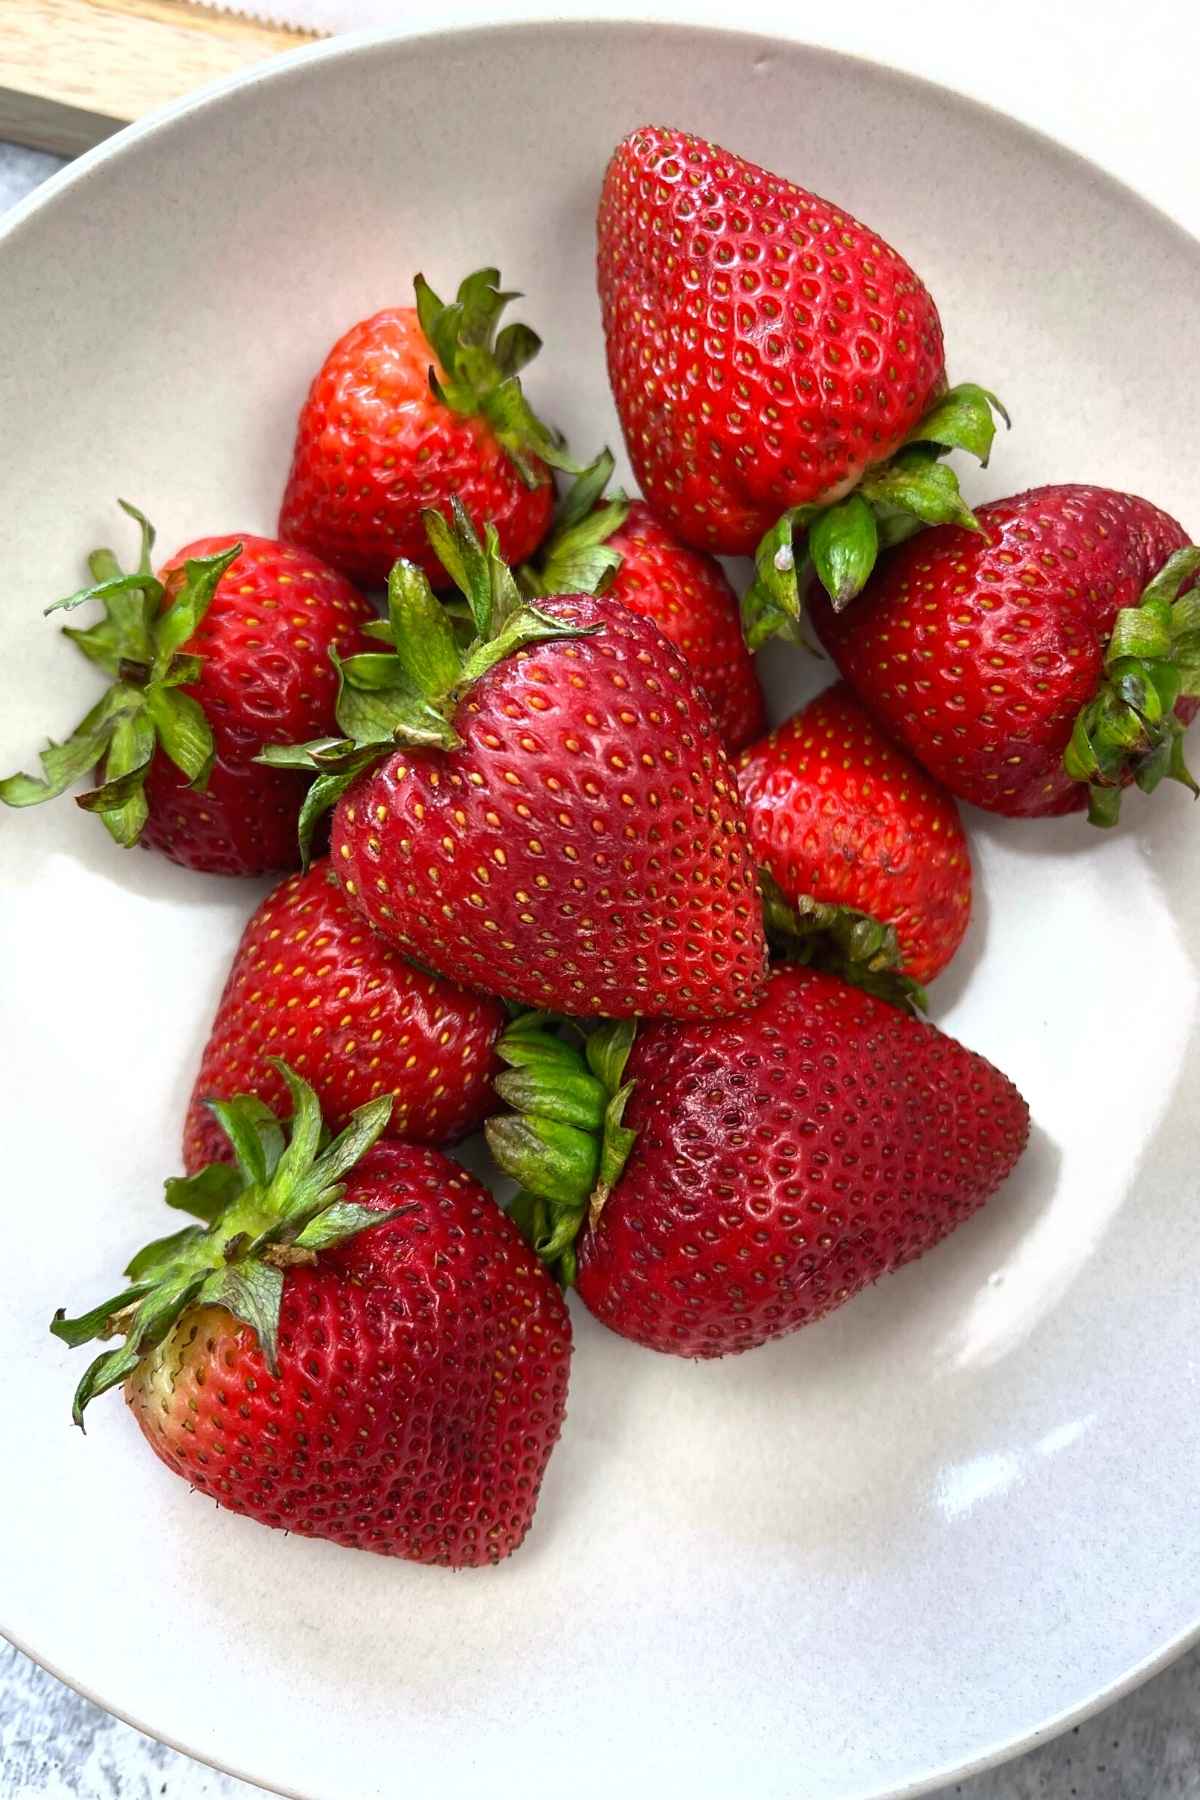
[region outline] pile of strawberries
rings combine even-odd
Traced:
[[[286,876],[250,918],[229,974],[183,1127],[184,1174],[165,1185],[178,1226],[132,1258],[122,1292],[52,1329],[68,1345],[111,1338],[79,1383],[74,1413],[118,1383],[162,1461],[221,1505],[292,1531],[451,1567],[495,1562],[522,1542],[564,1417],[572,1332],[564,1287],[613,1331],[662,1353],[703,1358],[748,1350],[808,1323],[938,1242],[1004,1182],[1028,1137],[1027,1106],[1003,1074],[923,1020],[924,990],[956,953],[971,913],[971,859],[955,799],[1031,819],[1082,809],[1111,826],[1126,785],[1190,780],[1181,738],[1200,696],[1200,548],[1148,501],[1084,485],[1049,486],[969,511],[945,458],[957,448],[987,460],[1000,403],[981,386],[948,387],[937,307],[907,263],[864,225],[798,187],[686,133],[645,127],[617,147],[600,195],[598,270],[610,375],[641,500],[612,491],[608,452],[584,467],[532,409],[519,377],[540,346],[485,268],[445,304],[418,276],[415,303],[359,322],[330,351],[303,406],[276,539],[222,535],[191,544],[156,570],[146,520],[134,570],[100,550],[66,609],[98,601],[101,617],[68,633],[109,682],[73,736],[0,785],[9,806],[31,805],[92,776],[79,800],[122,846],[141,842],[202,873]],[[768,734],[751,651],[774,634],[802,642],[815,631],[844,678]],[[478,1128],[517,1190],[506,1208],[444,1150]],[[740,602],[715,554],[755,559]]]

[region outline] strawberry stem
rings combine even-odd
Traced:
[[[566,1287],[574,1282],[576,1266],[575,1241],[586,1220],[594,1223],[622,1172],[636,1136],[622,1121],[634,1083],[622,1080],[637,1026],[632,1019],[597,1026],[579,1047],[558,1036],[552,1016],[530,1013],[514,1021],[496,1047],[510,1070],[496,1078],[496,1090],[510,1110],[493,1116],[484,1127],[490,1150],[501,1167],[522,1185],[508,1209],[532,1248]]]
[[[623,559],[607,542],[628,518],[631,503],[620,489],[608,496],[605,491],[615,468],[611,452],[605,449],[579,475],[557,504],[549,535],[534,561],[517,570],[517,580],[522,592],[531,597],[575,593],[598,594],[611,582]]]
[[[856,909],[803,896],[789,902],[769,873],[760,873],[765,927],[774,959],[819,969],[906,1011],[926,1011],[928,1001],[923,988],[903,972],[901,953],[895,929]]]
[[[80,1317],[68,1319],[60,1308],[49,1329],[71,1347],[122,1332],[125,1344],[94,1359],[74,1394],[73,1419],[81,1426],[86,1406],[99,1394],[125,1380],[143,1357],[159,1345],[191,1305],[221,1305],[254,1331],[269,1367],[274,1373],[284,1266],[315,1256],[366,1229],[392,1220],[406,1207],[386,1213],[344,1201],[343,1179],[382,1133],[391,1114],[392,1096],[384,1096],[356,1110],[344,1130],[330,1143],[313,1089],[284,1062],[271,1058],[290,1089],[294,1111],[286,1127],[253,1095],[209,1104],[235,1150],[236,1167],[213,1163],[193,1177],[167,1182],[168,1205],[196,1214],[201,1221],[145,1246],[128,1264],[129,1288]]]
[[[373,632],[382,649],[341,660],[331,651],[340,682],[335,712],[343,737],[315,740],[303,745],[268,745],[255,760],[270,766],[301,769],[316,773],[299,815],[301,860],[307,868],[316,822],[366,769],[405,745],[453,751],[460,741],[452,723],[461,697],[495,664],[533,643],[591,632],[546,613],[524,598],[500,552],[496,528],[488,523],[482,542],[457,496],[453,498],[451,521],[432,508],[422,514],[427,534],[440,561],[460,589],[475,634],[463,643],[451,606],[436,598],[424,573],[404,559],[393,565],[388,581],[388,618]]]
[[[110,549],[94,550],[89,559],[92,584],[50,605],[47,613],[99,601],[104,610],[102,619],[85,628],[64,627],[64,634],[111,678],[112,685],[63,744],[50,743],[41,753],[41,779],[20,772],[0,781],[0,802],[16,808],[37,804],[59,796],[99,765],[100,781],[76,801],[85,810],[98,813],[113,839],[125,848],[137,842],[149,812],[143,788],[154,756],[160,748],[197,789],[206,787],[215,754],[212,732],[197,700],[179,689],[197,678],[199,661],[181,650],[201,624],[223,574],[242,552],[240,543],[208,558],[191,559],[164,584],[154,576],[149,561],[156,533],[136,507],[118,502],[140,526],[139,569],[125,574]]]
[[[1088,784],[1089,822],[1105,829],[1119,820],[1122,789],[1131,779],[1148,794],[1164,779],[1176,780],[1196,796],[1200,791],[1183,758],[1183,724],[1174,711],[1179,698],[1200,696],[1200,593],[1192,585],[1200,566],[1200,545],[1177,549],[1144,590],[1137,605],[1118,611],[1104,660],[1104,678],[1095,696],[1078,713],[1063,759],[1065,769],[1073,779]]]
[[[499,272],[489,268],[474,272],[461,283],[454,302],[444,304],[420,273],[414,281],[420,325],[442,369],[429,368],[429,387],[438,401],[459,414],[485,418],[529,489],[544,485],[550,479],[546,466],[577,474],[578,466],[568,456],[562,436],[533,413],[517,376],[541,349],[541,339],[526,325],[512,323],[496,334],[496,327],[506,306],[520,295],[498,289]]]
[[[971,382],[943,393],[892,458],[866,471],[855,492],[828,505],[809,504],[789,509],[763,537],[755,553],[756,573],[742,603],[743,630],[750,649],[757,649],[773,635],[801,643],[805,590],[813,577],[824,587],[839,612],[865,587],[879,553],[929,525],[950,523],[977,532],[977,521],[961,496],[956,475],[939,460],[954,449],[963,449],[987,466],[999,415],[1008,426],[1008,413],[993,393]]]

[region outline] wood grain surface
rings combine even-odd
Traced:
[[[154,107],[252,63],[311,41],[309,34],[258,23],[184,0],[0,0],[0,139],[69,155],[77,154]]]

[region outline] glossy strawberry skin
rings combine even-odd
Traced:
[[[368,603],[346,580],[305,551],[246,533],[200,538],[179,551],[162,569],[164,581],[190,557],[210,556],[240,541],[244,551],[223,575],[201,626],[181,648],[204,659],[199,679],[185,689],[202,707],[215,740],[216,759],[205,790],[197,791],[160,749],[154,758],[144,787],[150,812],[139,842],[196,871],[247,876],[283,872],[299,865],[298,817],[310,779],[301,772],[268,768],[253,761],[264,745],[338,734],[334,710],[338,682],[328,654],[332,646],[342,657],[374,647],[360,629],[374,614]]]
[[[218,1504],[274,1527],[419,1562],[461,1567],[495,1563],[518,1547],[531,1523],[544,1470],[564,1418],[571,1340],[569,1317],[560,1292],[485,1188],[434,1150],[381,1143],[348,1176],[345,1200],[377,1210],[412,1209],[284,1274],[277,1377],[271,1375],[255,1336],[222,1308],[191,1309],[128,1380],[125,1394],[145,1436],[166,1466]]]
[[[494,1046],[508,1019],[496,1000],[471,992],[407,963],[349,904],[331,880],[327,860],[285,880],[260,906],[246,926],[223,992],[188,1108],[183,1140],[184,1164],[190,1174],[212,1161],[231,1159],[232,1148],[204,1100],[253,1092],[283,1116],[289,1109],[285,1082],[266,1058],[282,1055],[313,1087],[330,1130],[342,1130],[353,1110],[389,1090],[395,1097],[387,1133],[412,1143],[448,1144],[476,1129],[497,1105],[491,1083],[499,1068]]]
[[[623,559],[606,591],[639,616],[649,618],[678,650],[713,711],[727,750],[732,754],[764,732],[766,720],[762,692],[740,626],[737,596],[717,560],[687,547],[661,525],[645,502],[633,501],[625,523],[605,541]]]
[[[1100,688],[1105,651],[1118,609],[1136,604],[1143,588],[1173,551],[1190,541],[1180,524],[1143,499],[1106,489],[1070,484],[1039,488],[977,509],[982,536],[951,526],[924,531],[888,555],[852,607],[839,617],[818,593],[811,596],[814,623],[840,670],[889,733],[954,794],[990,811],[1017,817],[1058,816],[1087,806],[1087,788],[1067,775],[1062,760],[1078,711]],[[1196,712],[1198,701],[1185,697],[1175,707],[1185,724]]]
[[[765,949],[755,875],[733,777],[711,715],[681,661],[656,628],[604,595],[547,598],[539,607],[595,634],[545,642],[496,664],[461,700],[453,720],[462,748],[398,752],[363,775],[346,793],[334,813],[331,863],[352,901],[384,935],[418,961],[510,999],[574,1014],[712,1016],[749,1006],[764,976]]]
[[[598,276],[611,382],[630,458],[643,493],[655,511],[686,543],[722,554],[747,554],[789,506],[832,500],[852,488],[871,464],[887,459],[921,418],[945,380],[942,330],[934,302],[910,267],[875,234],[835,206],[707,142],[679,131],[647,126],[620,143],[605,176],[599,212]]]
[[[933,979],[950,961],[968,925],[971,903],[971,857],[953,798],[889,741],[843,682],[838,682],[742,754],[737,763],[738,782],[754,854],[790,903],[804,897],[850,909],[896,928],[904,973],[920,984]]]
[[[349,577],[365,584],[384,583],[394,560],[402,557],[421,567],[434,585],[446,585],[446,573],[432,552],[421,519],[422,508],[433,507],[448,513],[451,497],[457,495],[480,532],[488,521],[496,525],[503,559],[514,564],[530,558],[548,530],[555,494],[547,469],[532,459],[545,480],[529,488],[484,418],[457,414],[434,397],[429,386],[429,370],[442,371],[412,308],[392,308],[359,322],[337,341],[315,377],[300,414],[292,463],[278,521],[280,537],[311,549]]]
[[[921,1255],[977,1209],[1009,1174],[1027,1139],[1029,1112],[1013,1085],[990,1064],[908,1013],[809,968],[774,969],[761,1002],[745,1017],[703,1024],[655,1023],[639,1031],[624,1077],[636,1083],[624,1119],[639,1134],[625,1169],[599,1217],[580,1237],[577,1285],[582,1300],[605,1325],[647,1347],[687,1357],[713,1357],[749,1349],[816,1320],[886,1273]]]

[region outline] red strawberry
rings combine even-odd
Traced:
[[[486,268],[463,281],[455,302],[444,306],[420,275],[416,280],[416,308],[389,308],[355,325],[336,343],[315,377],[302,410],[279,523],[281,537],[307,546],[357,581],[382,583],[399,556],[418,564],[433,582],[446,579],[428,545],[420,514],[429,506],[448,512],[451,495],[458,495],[476,525],[495,524],[505,558],[520,561],[532,555],[548,528],[555,494],[548,465],[570,468],[559,439],[534,416],[522,393],[517,373],[535,356],[541,342],[527,326],[511,325],[494,335],[500,313],[513,295],[497,291],[498,271]]]
[[[389,588],[394,675],[379,655],[347,662],[338,716],[347,742],[271,751],[271,757],[321,769],[310,810],[335,800],[331,863],[356,907],[407,955],[486,992],[578,1014],[717,1016],[750,1004],[763,977],[764,943],[756,883],[734,781],[709,710],[661,633],[608,596],[565,596],[524,604],[490,534],[486,553],[458,508],[454,532],[432,511],[427,523],[441,555],[463,587],[478,636],[460,649],[450,620],[415,567],[397,563]]]
[[[170,1201],[205,1220],[143,1250],[128,1267],[129,1288],[79,1320],[57,1317],[52,1330],[71,1346],[123,1331],[124,1345],[99,1355],[80,1383],[73,1412],[78,1423],[92,1397],[120,1383],[143,1433],[166,1466],[220,1505],[274,1527],[410,1560],[459,1567],[495,1563],[518,1547],[531,1523],[542,1476],[564,1416],[571,1337],[567,1308],[550,1278],[479,1182],[437,1152],[393,1142],[370,1148],[387,1118],[387,1099],[358,1110],[344,1134],[318,1156],[320,1117],[311,1089],[286,1070],[296,1111],[288,1145],[270,1113],[253,1100],[234,1101],[219,1109],[239,1155],[237,1169],[221,1164],[167,1187]]]
[[[1200,687],[1200,599],[1190,590],[1200,559],[1181,526],[1147,501],[1111,490],[1070,484],[1036,489],[979,509],[980,536],[948,527],[924,534],[889,557],[848,619],[818,603],[815,617],[823,640],[859,696],[897,740],[955,794],[988,810],[1012,816],[1053,816],[1088,807],[1094,824],[1115,823],[1122,788],[1132,780],[1149,792],[1167,775],[1194,788],[1183,761],[1182,729],[1195,714]]]
[[[139,842],[198,872],[259,876],[297,866],[297,822],[309,781],[293,771],[265,768],[254,761],[263,744],[279,737],[325,735],[335,728],[336,673],[329,656],[367,649],[363,626],[374,614],[364,599],[340,576],[305,552],[253,535],[205,537],[179,551],[155,578],[149,563],[154,531],[134,508],[124,507],[143,527],[140,570],[124,576],[110,551],[97,551],[89,561],[95,585],[56,604],[71,608],[93,599],[103,602],[106,616],[94,626],[66,633],[113,681],[67,742],[42,752],[43,781],[19,773],[0,782],[0,801],[20,807],[56,797],[94,768],[100,785],[76,798],[79,805],[98,814],[118,844]]]
[[[285,880],[259,907],[246,927],[222,995],[189,1106],[182,1145],[188,1172],[230,1154],[223,1132],[206,1100],[252,1093],[278,1111],[288,1093],[271,1055],[285,1050],[290,1063],[313,1087],[330,1127],[341,1130],[355,1108],[388,1091],[394,1099],[387,1132],[414,1143],[450,1143],[478,1127],[495,1104],[490,1081],[498,1069],[494,1047],[507,1018],[500,1004],[411,965],[372,930],[332,883],[327,860]]]
[[[888,741],[843,683],[837,683],[741,755],[736,768],[753,851],[769,879],[768,922],[780,925],[791,954],[866,985],[897,970],[912,983],[925,983],[945,968],[965,933],[971,906],[971,863],[954,800]]]
[[[523,589],[531,594],[606,593],[642,617],[650,619],[679,652],[712,709],[728,752],[735,752],[766,729],[763,696],[740,627],[737,596],[716,558],[688,548],[662,526],[645,503],[618,495],[599,499],[613,468],[611,456],[605,451],[566,495],[556,517],[555,528],[535,566],[519,572]]]
[[[907,263],[875,233],[832,204],[700,138],[675,130],[646,125],[619,144],[604,179],[598,222],[598,275],[611,381],[631,461],[645,497],[671,531],[698,549],[738,555],[758,552],[759,578],[745,602],[752,643],[794,626],[800,612],[792,534],[807,530],[811,560],[842,604],[859,590],[873,561],[878,538],[932,519],[970,519],[953,477],[935,458],[956,445],[986,457],[992,436],[991,395],[969,384],[946,395],[942,331],[934,301]]]
[[[755,1009],[742,1017],[703,1023],[654,1022],[640,1029],[629,1053],[630,1028],[602,1028],[587,1044],[587,1059],[519,1021],[500,1048],[515,1070],[498,1084],[517,1112],[493,1117],[485,1129],[497,1160],[523,1184],[513,1211],[543,1257],[556,1262],[592,1312],[610,1328],[648,1347],[684,1356],[709,1357],[750,1349],[817,1319],[883,1275],[929,1250],[987,1200],[1014,1167],[1028,1136],[1028,1109],[1012,1084],[991,1065],[916,1017],[812,968],[777,968]]]

